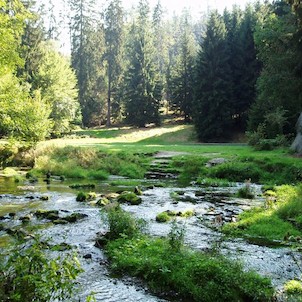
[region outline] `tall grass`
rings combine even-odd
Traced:
[[[164,292],[174,295],[173,299],[189,301],[209,302],[218,301],[271,301],[274,293],[272,286],[269,279],[261,277],[253,272],[245,272],[240,264],[236,262],[227,260],[226,258],[215,253],[202,253],[191,250],[183,245],[183,230],[175,228],[171,231],[168,238],[152,238],[141,234],[136,225],[135,220],[128,214],[123,214],[121,220],[121,212],[114,211],[109,213],[110,227],[111,240],[107,242],[105,249],[110,261],[112,270],[116,273],[130,275],[138,277],[145,281],[153,291],[161,293]]]
[[[271,204],[267,204],[266,207],[254,209],[245,212],[239,215],[239,221],[234,223],[228,224],[223,227],[224,232],[238,236],[256,236],[265,238],[269,240],[294,241],[299,241],[302,235],[302,186],[295,187],[287,185],[276,188],[276,192],[277,200]]]
[[[49,170],[52,174],[59,175],[63,175],[72,178],[89,178],[102,180],[107,178],[109,174],[112,174],[124,176],[131,178],[143,178],[148,160],[145,155],[123,152],[110,152],[102,150],[98,148],[89,148],[68,146],[63,148],[54,148],[50,150],[45,154],[38,155],[35,162],[34,170],[43,173],[47,173]]]

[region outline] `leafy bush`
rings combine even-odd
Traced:
[[[110,240],[115,239],[122,237],[133,238],[141,234],[146,226],[146,222],[141,219],[137,219],[133,218],[131,214],[124,211],[119,207],[115,208],[109,208],[103,216],[104,221],[107,223],[109,230],[107,236]]]
[[[24,244],[22,243],[17,245],[8,257],[1,255],[0,268],[0,291],[1,301],[5,302],[12,301],[39,301],[43,302],[52,301],[67,301],[73,296],[75,289],[75,280],[78,274],[82,272],[79,261],[74,254],[67,254],[64,258],[58,257],[53,259],[44,249],[44,244],[37,239],[32,242]]]
[[[251,185],[250,181],[246,181],[244,186],[238,190],[237,195],[239,198],[243,198],[252,199],[256,196],[255,195],[251,187]]]

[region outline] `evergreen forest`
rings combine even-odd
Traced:
[[[155,7],[150,7],[148,0],[140,0],[136,7],[126,11],[119,0],[108,1],[102,5],[93,0],[69,0],[64,3],[65,11],[58,15],[54,13],[54,4],[49,11],[38,1],[28,0],[2,0],[0,19],[1,34],[0,39],[1,52],[0,61],[0,133],[2,137],[10,137],[34,143],[48,137],[58,137],[77,126],[86,127],[107,126],[124,124],[140,127],[161,124],[163,114],[169,112],[189,123],[193,123],[200,141],[205,142],[226,141],[241,133],[247,133],[250,143],[260,148],[268,141],[274,145],[283,144],[293,138],[296,122],[302,109],[301,1],[268,1],[249,4],[244,8],[234,5],[231,11],[226,9],[222,13],[212,10],[194,17],[188,9],[184,9],[180,15],[169,16],[159,1]],[[58,39],[63,24],[69,24],[70,51],[67,55],[60,51]]]

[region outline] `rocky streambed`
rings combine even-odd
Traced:
[[[165,301],[148,293],[148,289],[131,279],[116,279],[110,276],[107,263],[103,251],[95,246],[96,233],[106,231],[106,227],[101,218],[100,209],[94,202],[76,202],[76,196],[78,191],[69,187],[71,182],[66,181],[62,182],[54,179],[47,183],[41,180],[33,184],[26,183],[21,185],[5,179],[0,179],[0,247],[3,248],[9,241],[8,230],[23,232],[25,236],[32,230],[41,233],[43,238],[50,240],[53,245],[74,247],[78,252],[84,271],[79,278],[80,291],[76,301],[84,301],[89,294],[93,292],[97,301]],[[205,188],[194,186],[179,189],[174,182],[167,179],[161,179],[161,186],[157,186],[157,180],[150,179],[142,182],[143,193],[140,204],[132,205],[124,203],[122,207],[136,216],[145,219],[149,225],[149,232],[155,236],[166,236],[170,229],[170,223],[160,223],[156,221],[157,214],[163,212],[171,212],[176,213],[174,217],[178,223],[184,225],[186,232],[185,242],[197,250],[207,250],[215,247],[229,257],[243,262],[246,269],[255,269],[259,274],[271,278],[273,283],[277,290],[281,290],[285,281],[301,277],[302,254],[287,247],[272,248],[259,244],[254,244],[242,239],[226,239],[219,230],[221,224],[234,220],[240,212],[254,206],[263,204],[264,200],[259,196],[254,200],[237,199],[233,195],[242,184],[235,184],[231,187],[225,188]],[[111,186],[108,182],[97,183],[93,190],[100,194],[106,194],[123,191],[133,191],[134,187],[122,186]],[[53,211],[54,216],[50,219],[36,214],[45,211]],[[185,217],[176,214],[188,211],[193,214]],[[257,196],[261,189],[257,186],[252,186]]]

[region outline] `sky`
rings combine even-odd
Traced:
[[[231,9],[233,5],[237,4],[244,8],[246,4],[254,0],[160,0],[161,4],[164,9],[167,16],[171,16],[175,13],[176,14],[180,14],[183,9],[186,8],[190,9],[191,13],[193,17],[198,18],[202,14],[210,9],[218,9],[218,11],[222,13],[225,8]],[[59,43],[62,52],[68,54],[70,50],[70,46],[68,34],[68,25],[62,27],[61,29],[62,31]],[[66,0],[52,0],[55,10],[55,14],[59,15],[61,11],[66,11]],[[140,0],[122,0],[123,7],[126,9],[129,9],[134,6],[135,8],[138,4]],[[148,0],[151,8],[152,10],[158,2],[158,0]],[[100,8],[109,0],[96,0]],[[46,5],[46,9],[49,8],[49,0],[42,0],[40,1]],[[65,8],[64,5],[64,1],[65,3]]]
[[[252,2],[248,0],[160,0],[163,7],[167,9],[168,14],[173,14],[173,12],[179,13],[184,7],[192,9],[192,12],[198,13],[207,11],[207,7],[211,8],[218,9],[221,13],[225,7],[230,8],[235,4],[241,5],[243,8],[248,2]],[[129,8],[134,5],[135,5],[140,1],[136,0],[122,0],[123,4],[125,8]],[[159,0],[149,0],[151,7],[154,7]]]

